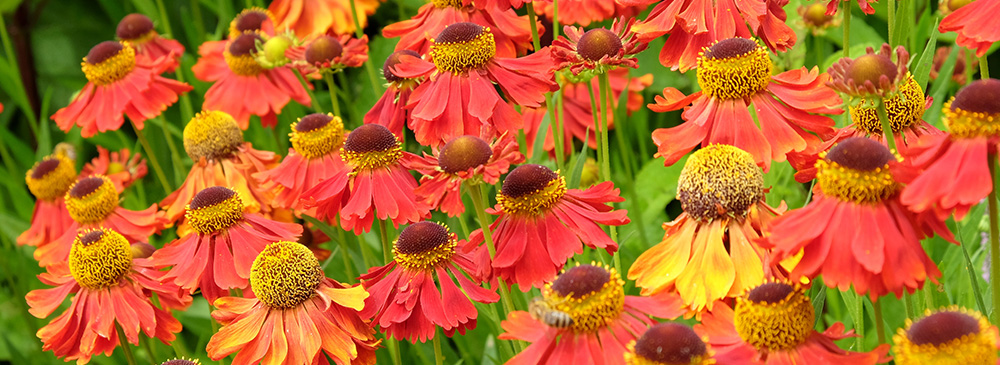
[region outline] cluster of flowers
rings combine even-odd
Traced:
[[[532,342],[509,363],[683,364],[740,363],[877,363],[889,361],[887,344],[865,353],[841,350],[833,341],[854,335],[838,323],[821,333],[814,330],[815,312],[805,293],[809,282],[822,274],[824,284],[872,297],[912,292],[942,275],[920,246],[920,239],[936,234],[954,242],[943,220],[962,216],[992,190],[987,160],[999,152],[1000,80],[973,81],[945,106],[946,133],[923,121],[924,92],[907,69],[908,52],[887,47],[836,63],[828,73],[803,68],[772,75],[770,52],[784,51],[795,43],[795,35],[785,23],[784,1],[622,0],[614,2],[571,0],[565,18],[582,25],[617,17],[610,29],[568,27],[550,46],[534,50],[529,20],[515,13],[522,0],[433,0],[413,18],[384,28],[384,36],[401,38],[381,69],[389,88],[353,131],[334,113],[310,113],[292,124],[287,156],[257,150],[242,137],[253,115],[272,128],[289,100],[310,106],[309,82],[368,61],[367,37],[355,38],[352,18],[373,13],[378,1],[358,0],[356,15],[344,0],[313,2],[275,1],[269,9],[246,9],[231,22],[226,40],[202,43],[193,74],[211,84],[201,109],[183,128],[184,149],[195,164],[181,187],[147,209],[133,212],[118,205],[125,188],[146,174],[145,163],[127,152],[102,154],[77,175],[72,148],[60,148],[30,169],[25,180],[37,200],[33,223],[17,243],[36,247],[34,255],[46,272],[38,278],[54,288],[34,291],[26,296],[33,315],[46,318],[72,293],[71,307],[38,332],[44,350],[85,364],[94,354],[110,354],[122,338],[137,345],[141,333],[169,343],[182,328],[170,311],[186,309],[197,292],[216,308],[211,317],[223,324],[205,348],[213,360],[236,354],[233,362],[375,364],[375,325],[389,337],[417,342],[474,328],[478,314],[473,302],[496,303],[509,285],[542,291],[530,311],[509,311],[500,338]],[[618,269],[598,264],[563,267],[586,246],[615,254],[619,244],[600,227],[629,224],[627,212],[611,205],[624,200],[610,180],[582,189],[571,189],[558,171],[525,162],[513,135],[522,129],[553,153],[560,137],[595,145],[594,118],[614,113],[594,104],[600,77],[609,77],[610,98],[626,93],[627,110],[641,108],[640,90],[651,84],[651,75],[630,79],[627,73],[650,40],[668,34],[659,62],[684,72],[695,67],[701,91],[688,95],[669,87],[648,108],[660,112],[684,109],[682,125],[651,132],[667,166],[687,157],[677,189],[684,213],[664,226],[664,239],[637,258],[625,275],[643,290],[641,296],[627,296]],[[65,132],[78,125],[84,137],[120,128],[126,115],[137,130],[193,88],[160,75],[177,69],[184,47],[157,34],[149,18],[135,13],[120,21],[116,40],[94,45],[81,66],[89,82],[70,104],[51,116]],[[996,362],[997,330],[976,313],[952,308],[929,316],[897,334],[897,363],[929,361],[943,353]],[[319,262],[331,254],[315,245],[329,238],[295,218],[311,216],[357,234],[370,231],[375,220],[406,226],[391,246],[391,261],[360,276],[360,285],[346,285],[325,277]],[[800,182],[815,181],[812,203],[796,211],[765,204],[763,175],[772,161],[789,160]],[[482,185],[501,183],[493,209],[476,209],[484,225],[466,240],[430,219],[432,209],[453,216],[464,214],[463,191],[478,205]],[[999,35],[967,24],[999,1],[981,0],[953,12],[940,28],[959,31],[958,43],[985,51]],[[552,117],[564,125],[559,139],[542,127],[547,93],[560,90],[566,104]],[[403,150],[404,126],[433,153],[420,156]],[[174,226],[180,238],[157,249],[146,243],[149,237]],[[702,322],[694,327],[653,321],[694,315]],[[852,125],[837,130],[831,117],[849,107]],[[554,14],[551,2],[537,1],[541,14]],[[934,331],[939,322],[958,327],[944,335]],[[655,2],[647,20],[630,18]],[[482,212],[498,217],[489,225]]]

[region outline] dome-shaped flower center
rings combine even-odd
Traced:
[[[440,265],[445,264],[450,260],[457,246],[457,235],[450,232],[446,226],[431,221],[422,221],[411,225],[404,229],[394,243],[393,252],[396,262],[405,268],[412,270],[429,271]]]
[[[273,308],[292,308],[315,296],[323,276],[318,260],[308,248],[296,242],[280,241],[268,245],[257,257],[252,264],[250,276],[250,281],[253,292],[261,302]]]
[[[486,164],[492,156],[493,152],[488,143],[477,137],[467,135],[454,138],[443,146],[439,153],[438,160],[439,167],[444,171],[451,174],[477,167]]]
[[[52,155],[35,164],[33,168],[27,172],[25,180],[29,189],[36,198],[45,201],[52,201],[63,196],[74,182],[76,175],[74,163],[70,158],[62,155]]]
[[[81,65],[87,79],[92,83],[96,85],[105,85],[110,84],[122,79],[130,73],[135,68],[135,49],[126,41],[121,42],[111,41],[105,41],[94,46],[88,53]]]
[[[432,0],[428,1],[434,4],[438,8],[460,8],[462,5],[462,0]]]
[[[600,60],[604,57],[616,57],[623,48],[621,38],[615,33],[603,28],[596,28],[587,31],[582,35],[577,44],[577,51],[580,56],[586,60],[596,62]]]
[[[721,99],[741,99],[748,98],[766,87],[771,79],[772,64],[766,48],[759,46],[754,40],[742,38],[729,38],[717,42],[712,46],[706,49],[698,60],[697,77],[703,92],[713,97]]]
[[[826,14],[827,8],[826,4],[819,2],[815,2],[807,7],[803,15],[803,18],[806,24],[812,27],[821,27],[827,25],[833,20],[834,17]]]
[[[568,314],[573,320],[573,324],[569,327],[576,332],[594,332],[615,319],[620,315],[623,309],[624,299],[623,282],[615,269],[593,265],[581,265],[566,270],[556,278],[553,282],[546,284],[542,291],[543,299],[547,307]]]
[[[182,358],[180,359],[174,359],[166,361],[160,364],[161,365],[201,365],[199,361],[195,359],[194,360],[190,360]]]
[[[242,76],[256,76],[265,70],[260,66],[254,56],[258,42],[263,43],[264,39],[257,33],[242,33],[229,43],[224,53],[224,58],[229,68],[234,74]]]
[[[394,163],[403,156],[402,148],[396,136],[384,126],[377,124],[364,124],[349,133],[344,143],[341,154],[342,158],[354,167],[355,171],[381,168]]]
[[[108,228],[102,228],[91,230],[82,230],[76,238],[71,248],[68,260],[69,271],[80,286],[90,289],[99,289],[108,287],[118,284],[121,278],[128,273],[132,265],[132,252],[127,239],[117,232]]]
[[[76,181],[66,194],[65,199],[67,209],[71,217],[80,224],[92,224],[101,222],[117,208],[119,195],[110,179],[102,175],[96,175]]]
[[[874,203],[890,197],[900,189],[900,185],[894,179],[889,169],[888,163],[895,157],[886,147],[875,141],[864,137],[853,137],[841,141],[828,151],[822,152],[816,163],[817,173],[817,181],[820,189],[826,195],[836,197],[844,201],[850,201],[858,203]]]
[[[706,221],[725,216],[743,217],[751,206],[763,199],[763,171],[756,165],[752,155],[738,148],[729,145],[715,144],[698,150],[689,157],[680,175],[678,185],[678,198],[681,202],[683,210],[696,219]]]
[[[899,132],[920,122],[925,110],[925,96],[921,87],[911,75],[907,75],[906,79],[899,88],[899,92],[890,98],[884,100],[887,114],[893,132]],[[860,98],[860,103],[850,106],[850,114],[856,128],[870,135],[883,135],[880,119],[879,121],[876,107],[866,98]],[[875,95],[871,97],[879,97]]]
[[[737,299],[734,322],[738,333],[745,342],[760,350],[788,350],[804,342],[811,333],[814,325],[814,309],[805,293],[803,288],[782,282],[764,283],[748,292],[746,296]]]
[[[292,124],[292,132],[290,136],[291,144],[297,153],[309,159],[319,158],[340,150],[344,143],[344,126],[340,117],[329,114],[314,113],[301,118],[297,122]]]
[[[244,206],[238,194],[232,189],[219,186],[214,186],[202,190],[195,195],[187,207],[185,215],[187,221],[196,232],[205,235],[231,227],[243,218],[243,212]]]
[[[384,78],[389,82],[400,82],[407,79],[396,75],[392,72],[391,68],[395,66],[401,62],[400,56],[405,55],[420,58],[420,54],[411,50],[400,50],[391,54],[384,63],[382,69]]]
[[[649,328],[640,338],[630,345],[630,351],[626,353],[626,364],[633,365],[659,365],[704,364],[708,363],[709,357],[707,345],[689,326],[678,323],[665,322],[657,324]]]
[[[126,15],[119,23],[116,30],[116,36],[120,39],[135,42],[142,42],[153,36],[154,28],[152,21],[145,15],[138,13],[131,13],[133,14]]]
[[[503,207],[505,212],[513,215],[532,216],[541,214],[547,211],[550,207],[559,202],[566,192],[566,186],[565,179],[557,173],[544,166],[531,164],[526,164],[513,169],[504,180],[499,194],[497,194],[497,201]]]
[[[962,138],[988,137],[1000,136],[1000,90],[1000,80],[992,79],[986,79],[973,82],[958,92],[954,98],[945,105],[944,110],[945,117],[944,122],[952,135]]]
[[[343,52],[343,46],[339,40],[331,36],[321,36],[310,43],[305,54],[306,61],[311,64],[319,66],[327,66],[336,58],[341,56]]]
[[[495,56],[496,47],[493,35],[488,28],[469,22],[462,22],[447,26],[433,41],[430,52],[434,62],[440,72],[462,73],[470,69],[481,67]]]
[[[898,75],[897,65],[893,63],[889,57],[885,55],[870,53],[860,56],[853,60],[847,69],[845,75],[848,80],[852,80],[856,84],[860,86],[867,82],[871,82],[875,87],[879,86],[881,77],[885,76],[890,82],[896,79]]]
[[[185,127],[183,135],[184,148],[190,158],[196,162],[203,157],[210,160],[229,157],[244,143],[243,136],[238,124],[234,118],[225,112],[217,111],[202,111],[193,117]]]
[[[253,32],[261,30],[265,21],[271,20],[271,15],[268,10],[257,7],[253,7],[248,9],[245,9],[232,20],[230,24],[230,38],[235,38],[246,32]]]
[[[896,364],[905,365],[932,364],[956,365],[963,364],[997,364],[997,333],[983,316],[977,313],[955,307],[947,309],[930,315],[912,323],[907,319],[907,329],[900,329],[893,339],[895,343],[894,358]]]

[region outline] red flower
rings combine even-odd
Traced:
[[[610,69],[621,67],[638,68],[635,56],[648,47],[648,42],[640,42],[632,28],[635,20],[630,18],[627,23],[623,17],[613,22],[611,30],[600,28],[595,28],[585,32],[582,28],[564,26],[565,37],[561,36],[552,43],[552,57],[556,64],[556,69],[569,69],[575,76],[586,70],[593,70],[598,73],[603,73]]]
[[[435,0],[422,6],[413,18],[388,25],[383,28],[383,35],[387,38],[401,37],[394,50],[411,50],[423,54],[427,54],[433,43],[429,37],[441,33],[448,25],[464,22],[471,22],[489,29],[494,29],[495,51],[498,56],[506,58],[514,58],[532,48],[532,34],[527,16],[518,16],[511,7],[479,6],[483,1],[476,1],[474,6],[472,0]],[[544,30],[539,28],[540,34]]]
[[[875,13],[875,9],[870,5],[870,2],[877,2],[877,0],[856,0],[859,7],[865,14],[870,15]],[[827,9],[826,14],[831,16],[836,14],[841,1],[850,1],[848,0],[830,0],[827,5]]]
[[[302,74],[316,78],[321,78],[321,72],[338,72],[345,68],[354,68],[362,66],[368,59],[368,39],[366,34],[359,39],[349,35],[334,36],[322,35],[311,41],[305,46],[291,47],[284,53],[290,58],[293,67],[298,67]]]
[[[192,294],[198,289],[210,304],[225,295],[229,289],[245,289],[249,286],[250,268],[254,258],[270,243],[283,240],[295,241],[302,233],[302,226],[294,223],[285,223],[273,221],[252,213],[244,213],[243,204],[235,191],[225,187],[215,186],[201,190],[190,202],[187,209],[186,218],[193,231],[169,243],[152,254],[150,260],[158,269],[169,267],[160,280],[173,283]]]
[[[132,13],[122,18],[117,27],[116,31],[116,35],[119,40],[128,42],[136,49],[136,57],[144,57],[148,59],[146,63],[150,63],[162,57],[168,57],[174,60],[171,65],[166,71],[172,73],[179,64],[179,61],[185,50],[184,46],[176,40],[164,38],[157,33],[151,20],[145,15],[138,13]]]
[[[532,287],[540,287],[543,283],[552,279],[569,258],[583,251],[581,243],[595,249],[605,249],[611,254],[619,247],[597,224],[622,226],[630,221],[625,210],[616,210],[607,203],[623,201],[612,182],[605,182],[585,190],[575,189],[566,189],[565,179],[557,173],[541,165],[526,164],[516,168],[507,175],[497,197],[498,204],[486,212],[500,216],[490,225],[493,240],[496,244],[496,255],[492,263],[486,250],[481,250],[476,262],[482,277],[497,275],[510,284],[518,284],[521,290],[526,292]],[[477,230],[470,236],[470,241],[476,246],[484,240],[482,230]]]
[[[992,44],[1000,39],[1000,29],[991,25],[995,20],[991,17],[1000,12],[1000,1],[992,0],[979,0],[970,3],[956,10],[941,20],[938,29],[941,33],[953,31],[957,33],[956,43],[967,48],[976,50],[976,57],[984,57]]]
[[[181,332],[181,325],[166,309],[185,309],[192,301],[175,285],[159,283],[159,278],[162,273],[152,268],[145,259],[133,259],[129,244],[125,237],[109,227],[82,231],[74,240],[68,260],[49,267],[47,272],[38,276],[42,282],[55,288],[34,290],[26,296],[30,314],[40,318],[47,317],[64,302],[67,295],[75,293],[67,310],[38,331],[37,335],[43,342],[42,351],[52,351],[58,357],[85,365],[94,354],[110,355],[119,342],[117,327],[123,331],[129,343],[138,345],[140,331],[150,338],[158,338],[166,344],[175,339],[175,333]],[[156,307],[150,300],[154,293],[163,309]]]
[[[330,32],[339,35],[354,33],[356,28],[351,12],[351,1],[355,1],[358,19],[363,30],[367,25],[367,16],[374,14],[380,4],[380,0],[274,0],[268,8],[278,21],[276,28],[280,30],[290,29],[301,39],[306,39]]]
[[[417,141],[425,145],[438,146],[459,135],[497,135],[522,128],[523,121],[520,115],[502,99],[495,89],[495,81],[509,100],[516,104],[529,107],[539,107],[544,100],[544,93],[559,89],[550,72],[551,59],[547,48],[522,58],[495,57],[496,49],[493,35],[488,28],[472,23],[466,22],[449,25],[439,34],[431,48],[432,63],[413,57],[402,57],[401,62],[394,67],[393,73],[401,77],[410,78],[429,75],[430,79],[420,84],[410,96],[407,108],[412,110],[412,121],[410,126],[414,131]]]
[[[393,53],[385,60],[382,70],[384,78],[388,81],[387,89],[382,96],[366,114],[364,118],[364,124],[375,123],[380,124],[386,127],[395,135],[404,136],[403,129],[406,123],[412,124],[409,111],[405,107],[414,88],[422,81],[423,77],[411,79],[398,76],[391,70],[405,58],[409,57],[420,58],[419,54],[410,50],[400,50]]]
[[[820,138],[829,138],[835,132],[833,119],[819,114],[839,114],[841,101],[835,92],[824,85],[829,76],[816,70],[797,69],[771,76],[772,65],[767,51],[752,40],[741,38],[730,38],[718,42],[706,50],[698,62],[698,78],[702,91],[685,96],[675,88],[665,87],[663,97],[656,96],[656,103],[648,105],[653,111],[664,112],[686,108],[682,116],[686,122],[677,127],[656,129],[651,135],[658,148],[657,156],[664,156],[666,165],[672,165],[698,144],[729,144],[751,153],[758,164],[768,171],[771,161],[784,161],[788,154],[802,151],[821,142]],[[747,108],[748,104],[757,110],[759,128]]]
[[[401,145],[396,136],[383,126],[376,124],[364,124],[348,134],[341,151],[341,156],[350,168],[342,170],[332,177],[302,193],[306,208],[316,207],[317,218],[331,220],[339,214],[341,227],[347,230],[353,230],[357,234],[369,231],[376,214],[380,220],[391,219],[396,228],[401,224],[415,222],[429,215],[430,208],[417,200],[413,192],[418,183],[409,172],[409,167],[417,157],[411,153],[402,151]]]
[[[101,146],[97,146],[99,156],[95,158],[86,164],[81,172],[80,176],[87,176],[100,174],[108,177],[115,185],[116,190],[121,193],[134,182],[147,174],[147,170],[146,161],[142,159],[139,154],[131,154],[127,148],[120,151],[110,152]]]
[[[142,129],[145,120],[156,117],[169,106],[177,101],[179,95],[193,89],[190,85],[165,78],[159,75],[175,66],[176,60],[169,57],[163,57],[152,60],[145,57],[136,58],[136,51],[129,42],[105,41],[93,47],[84,59],[81,65],[88,82],[69,105],[59,110],[51,117],[64,132],[68,132],[74,125],[81,126],[81,135],[86,138],[100,132],[118,130],[124,122],[123,113],[128,116],[138,129]]]
[[[512,137],[505,135],[493,141],[492,146],[482,139],[472,136],[462,136],[451,140],[433,155],[426,155],[414,161],[412,168],[424,175],[420,180],[421,185],[413,191],[421,201],[434,209],[438,209],[452,217],[461,215],[466,210],[462,200],[461,185],[465,182],[475,183],[484,182],[490,185],[496,185],[501,175],[507,172],[511,164],[523,163],[524,159]]]
[[[268,364],[308,364],[325,363],[325,356],[329,356],[338,364],[350,364],[367,365],[375,363],[375,347],[377,343],[369,326],[358,315],[368,295],[361,286],[348,287],[324,276],[317,259],[307,247],[295,242],[279,241],[268,245],[255,259],[251,269],[250,280],[254,298],[222,297],[213,304],[219,309],[212,313],[213,318],[223,324],[222,328],[212,336],[206,348],[208,355],[216,361],[236,352],[233,364],[263,363]]]
[[[26,174],[25,181],[32,194],[36,197],[36,201],[29,228],[16,238],[16,242],[20,245],[27,245],[37,247],[43,247],[53,243],[66,232],[73,222],[64,202],[64,196],[77,179],[77,175],[73,159],[57,152],[36,163]]]
[[[635,6],[623,5],[617,2],[613,1],[573,0],[561,0],[558,5],[559,9],[559,22],[563,24],[573,24],[585,27],[590,25],[593,22],[600,22],[609,19],[620,17],[631,18],[645,10],[645,6]],[[546,1],[533,1],[535,11],[540,15],[544,15],[550,22],[553,18],[553,11],[554,5],[551,0]]]

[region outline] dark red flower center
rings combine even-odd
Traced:
[[[450,141],[443,146],[439,154],[438,162],[440,167],[447,173],[455,173],[483,165],[488,162],[492,155],[492,150],[488,143],[477,137],[468,135],[458,137]]]
[[[261,29],[263,22],[269,19],[268,15],[264,12],[259,10],[252,10],[250,11],[246,11],[242,13],[234,20],[235,28],[238,32],[255,31]]]
[[[98,64],[114,56],[123,49],[122,44],[116,41],[104,41],[91,48],[86,57],[86,62],[92,65]]]
[[[610,273],[604,268],[599,266],[585,265],[580,265],[567,270],[558,277],[551,285],[551,289],[560,296],[571,296],[575,298],[581,298],[589,294],[599,291],[610,279]]]
[[[787,298],[795,289],[790,285],[785,283],[772,282],[763,284],[752,289],[748,294],[748,299],[757,303],[777,303]]]
[[[869,80],[873,85],[878,86],[880,77],[883,75],[887,76],[890,81],[896,79],[898,72],[897,66],[893,63],[889,57],[878,54],[866,54],[853,60],[846,72],[847,79],[853,80],[857,85],[861,85]]]
[[[73,187],[69,192],[70,197],[75,198],[82,198],[92,193],[104,184],[104,180],[99,177],[91,176],[92,177],[85,178],[76,183]]]
[[[260,35],[253,33],[243,33],[231,42],[228,50],[231,55],[236,56],[250,55],[252,53],[256,51],[256,42],[262,39]]]
[[[147,16],[138,13],[134,13],[125,16],[119,23],[116,30],[116,34],[119,39],[127,40],[131,40],[139,38],[147,34],[153,30],[153,23]]]
[[[378,124],[364,124],[349,133],[343,148],[348,151],[360,153],[386,151],[397,146],[398,142],[394,134],[385,127]]]
[[[511,171],[504,180],[501,189],[501,194],[507,197],[516,198],[536,192],[546,187],[549,182],[558,178],[559,175],[547,167],[541,165],[531,164],[524,164]]]
[[[55,170],[60,164],[60,160],[56,158],[46,158],[46,159],[38,163],[36,167],[32,171],[31,178],[36,179],[40,179],[49,173]]]
[[[706,345],[690,326],[677,323],[665,322],[649,328],[635,343],[635,353],[644,358],[660,364],[691,364],[695,358],[705,356],[707,352]]]
[[[298,132],[310,132],[321,128],[325,126],[333,119],[330,115],[321,113],[313,113],[301,118],[295,126],[295,130]]]
[[[460,22],[448,26],[439,33],[435,40],[436,43],[458,43],[469,42],[474,40],[485,32],[485,28],[483,26],[469,22]]]
[[[307,61],[311,64],[320,64],[331,61],[336,58],[342,55],[343,51],[343,46],[339,40],[330,36],[322,36],[312,42],[306,51],[305,56]]]
[[[718,41],[707,50],[704,52],[704,56],[710,59],[726,59],[741,56],[749,53],[755,50],[759,46],[756,42],[750,39],[737,37],[735,38],[730,38]]]
[[[197,365],[199,364],[195,362],[190,360],[184,359],[174,359],[163,362],[159,365]]]
[[[606,56],[611,57],[615,56],[623,49],[623,45],[619,36],[613,32],[603,28],[595,28],[584,33],[579,40],[577,46],[577,50],[581,57],[590,61],[598,61]]]
[[[906,335],[914,345],[922,345],[929,344],[934,346],[938,346],[967,335],[978,333],[980,330],[979,322],[976,318],[960,312],[952,311],[945,311],[932,314],[912,324]]]
[[[206,188],[197,193],[192,199],[190,203],[190,209],[193,210],[216,205],[232,197],[235,193],[234,191],[228,188],[220,186],[214,186],[212,187]]]
[[[833,162],[848,168],[860,171],[871,171],[884,166],[895,156],[883,145],[871,139],[860,137],[852,137],[842,141],[829,150],[826,156],[826,160]]]
[[[94,243],[99,241],[103,237],[104,231],[102,230],[94,230],[81,235],[80,240],[81,244],[85,246],[89,246]]]
[[[400,234],[396,243],[396,249],[399,254],[417,254],[431,251],[449,242],[449,232],[447,228],[439,224],[428,221],[422,221],[411,225],[404,229]]]
[[[951,110],[963,110],[969,112],[991,114],[1000,114],[1000,80],[992,79],[985,79],[971,83],[957,93],[951,104]]]
[[[416,52],[411,50],[401,50],[393,53],[388,57],[384,63],[382,70],[383,70],[383,75],[386,80],[390,82],[396,82],[401,81],[405,79],[394,74],[390,69],[400,62],[400,56],[405,55],[416,57],[420,59],[420,55]]]

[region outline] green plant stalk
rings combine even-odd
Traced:
[[[444,365],[444,357],[442,351],[440,342],[440,338],[443,334],[435,327],[435,333],[433,339],[432,339],[435,357],[435,365]]]
[[[891,124],[888,117],[884,101],[883,99],[879,98],[876,101],[876,109],[887,144],[890,150],[894,153],[898,152],[896,148],[896,142],[894,137],[894,133],[891,127]]]
[[[157,359],[159,358],[155,352],[154,352],[153,348],[150,343],[148,337],[140,334],[140,343],[149,356],[151,362],[155,364]]]
[[[895,39],[895,33],[899,30],[895,29],[896,1],[894,0],[888,0],[887,6],[888,10],[888,39],[891,46],[895,48],[896,44],[892,44],[892,40]]]
[[[559,37],[559,23],[558,18],[559,20],[558,13],[559,15],[558,8],[558,0],[552,0],[553,5],[552,24],[552,28],[553,40]]]
[[[172,165],[171,163],[174,173],[174,183],[180,186],[184,175],[183,163],[173,137],[169,132],[167,126],[167,122],[164,117],[161,115],[156,118],[162,128],[164,136],[163,137],[166,141],[169,150],[171,155]]]
[[[123,330],[120,325],[116,321],[115,328],[117,332],[120,344],[123,350],[124,355],[126,359],[127,364],[132,365],[137,365],[134,355],[132,352],[131,347],[127,340],[126,336]]]
[[[599,167],[603,165],[603,160],[607,157],[603,156],[602,140],[600,136],[601,125],[600,120],[601,119],[600,114],[597,110],[598,110],[596,97],[594,96],[595,90],[592,83],[588,82],[591,108],[594,121],[595,139],[596,144],[595,151],[597,158],[599,169],[598,169],[599,180],[603,181],[607,179],[603,174],[603,169]],[[585,141],[587,144],[589,141]]]
[[[12,43],[9,37],[4,19],[0,15],[0,40],[2,40],[3,45],[6,56],[11,67],[17,74],[19,76],[20,72],[19,66],[15,58],[15,53],[12,47]],[[30,105],[25,98],[26,105],[23,106],[24,111],[28,118],[30,128],[36,139],[40,138],[38,134],[38,120],[34,110],[31,110]],[[19,90],[21,91],[21,95],[26,96],[26,92],[22,80],[18,77],[12,77],[17,85]]]
[[[842,24],[843,28],[843,47],[844,57],[850,57],[850,30],[851,12],[850,1],[842,1],[841,3],[843,6],[843,20]]]
[[[633,176],[632,159],[627,156],[634,154],[629,151],[626,139],[627,132],[625,129],[625,123],[620,123],[626,119],[624,118],[618,118],[624,116],[618,114],[618,108],[620,105],[611,109],[615,117],[614,121],[618,122],[616,125],[616,138],[621,159],[624,165],[626,176]],[[613,103],[615,99],[612,92],[609,84],[607,88],[609,91],[609,98]],[[628,93],[627,85],[631,79],[626,75],[626,88],[622,93]],[[627,95],[623,96],[627,98]]]
[[[141,129],[136,126],[134,122],[132,122],[133,128],[146,153],[148,160],[151,164],[157,177],[165,192],[172,192],[173,190],[170,186],[156,155]]]
[[[553,111],[552,123],[553,137],[555,144],[555,152],[557,159],[557,167],[562,171],[568,156],[565,156],[565,144],[566,144],[563,118],[562,111],[564,99],[564,95],[562,91],[560,91],[552,107]]]
[[[903,300],[904,312],[907,319],[914,318],[915,316],[913,305],[913,299],[911,294],[904,291],[903,296]],[[926,283],[925,286],[926,288]]]
[[[343,257],[346,272],[349,278],[355,278],[353,263],[350,258],[349,247],[346,242],[346,238],[344,232],[341,228],[339,231],[339,236],[338,243],[341,248],[342,254],[341,252],[342,259]]]
[[[164,5],[163,0],[156,0],[157,4],[157,9],[160,15],[160,19],[167,34],[176,39],[176,35],[173,33],[171,25],[170,26],[169,16]],[[192,105],[188,93],[182,93],[180,96],[182,117],[185,122],[189,121],[194,116]],[[186,84],[182,69],[179,67],[176,71],[176,77],[179,82]],[[200,10],[198,10],[199,17],[200,19]]]
[[[886,343],[885,338],[885,333],[881,302],[874,299],[872,302],[874,314],[874,319],[876,327],[876,333],[879,345]]]
[[[557,121],[557,105],[558,101],[553,100],[554,93],[546,93],[546,104],[550,118],[549,128],[555,145],[556,164],[558,170],[562,170],[564,158],[563,144],[561,140],[562,132],[559,121]],[[543,146],[542,151],[534,151],[534,153],[545,153],[544,148],[544,140],[542,146]],[[539,139],[543,137],[535,137]]]
[[[496,248],[493,241],[489,218],[486,215],[485,209],[488,204],[479,184],[466,184],[477,215],[491,260],[496,257]],[[498,278],[502,303],[505,313],[510,313],[516,310],[512,300],[509,289],[503,279]]]
[[[979,287],[978,277],[968,251],[967,245],[965,242],[961,242],[962,222],[960,221],[955,221],[956,229],[956,237],[959,241],[959,246],[961,247],[965,261],[966,270],[970,280],[971,286],[974,290],[972,290],[978,309],[982,313],[989,313],[982,295],[979,290],[980,286]],[[924,288],[926,305],[927,308],[934,308],[933,297],[931,292],[932,288],[928,286],[931,284],[925,284]]]
[[[352,235],[354,236],[361,251],[363,260],[365,267],[375,267],[375,257],[373,253],[368,245],[364,240],[361,235]]]
[[[600,133],[602,153],[604,157],[601,166],[601,170],[603,177],[602,181],[611,181],[608,128],[609,124],[608,115],[613,111],[609,78],[608,73],[602,73],[598,75],[601,100],[600,111],[600,121],[601,119]]]
[[[525,3],[525,5],[529,19],[530,27],[532,35],[532,40],[535,52],[541,49],[540,43],[540,39],[537,27],[536,20],[536,14],[533,6],[533,2],[529,1]]]
[[[392,243],[389,241],[388,236],[386,220],[378,219],[379,232],[383,250],[383,256],[384,260],[383,264],[387,264],[393,260]]]
[[[979,57],[980,77],[982,79],[986,79],[990,78],[988,64],[986,55]]]
[[[382,86],[378,81],[370,58],[364,61],[366,72],[372,85],[372,89],[375,93],[376,97],[383,92]],[[355,28],[355,35],[357,39],[361,39],[364,34],[358,17],[356,5],[356,0],[350,0],[350,7]]]
[[[990,256],[991,260],[990,271],[990,276],[993,304],[992,321],[995,325],[1000,322],[1000,212],[998,212],[998,202],[997,185],[998,181],[997,164],[997,154],[989,155],[988,161],[991,180],[993,184],[993,188],[988,196],[988,204],[990,231]]]
[[[324,113],[323,109],[320,103],[318,103],[311,88],[311,84],[304,78],[299,70],[293,67],[292,69],[301,84],[306,91],[309,97],[312,102],[312,106],[316,112],[320,113]]]
[[[324,72],[323,75],[324,79],[327,84],[333,110],[334,115],[343,118],[345,117],[341,113],[339,102],[337,98],[337,88],[333,80],[332,73]]]
[[[386,339],[388,351],[390,352],[390,356],[394,365],[401,365],[400,342],[394,338],[386,334]]]

